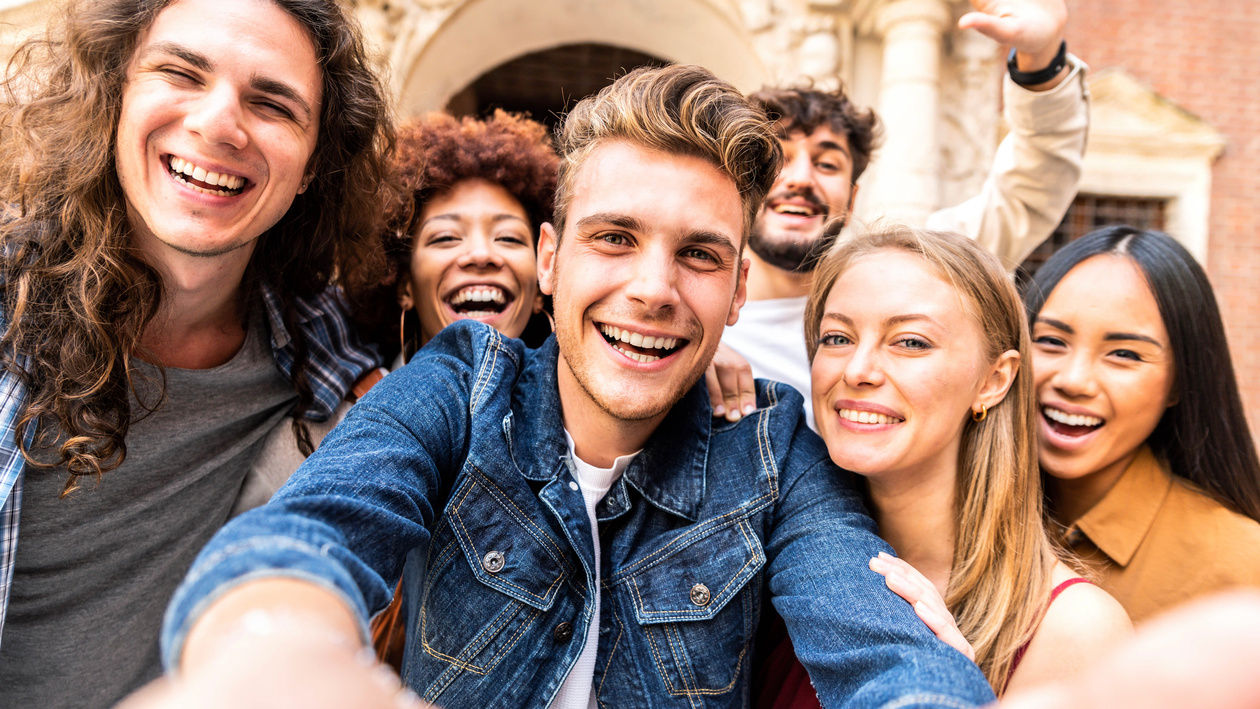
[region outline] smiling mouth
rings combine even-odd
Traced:
[[[484,318],[499,314],[505,311],[515,299],[512,294],[497,286],[485,285],[471,285],[457,290],[445,298],[446,304],[458,315],[463,318]]]
[[[790,202],[771,202],[769,205],[770,210],[778,214],[811,218],[819,216],[825,216],[826,211],[820,204],[802,204]]]
[[[837,410],[837,414],[842,418],[855,423],[875,425],[883,425],[904,423],[904,419],[873,412],[842,408]]]
[[[235,196],[243,191],[248,182],[245,178],[231,174],[208,171],[184,159],[171,155],[166,161],[167,169],[176,181],[197,192],[215,196]]]
[[[1096,430],[1106,423],[1103,419],[1089,415],[1070,414],[1049,406],[1043,406],[1041,412],[1052,430],[1061,435],[1071,437],[1083,436]]]
[[[599,329],[605,340],[617,351],[636,362],[645,363],[654,362],[669,356],[686,345],[689,341],[682,338],[646,336],[636,332],[601,323]]]

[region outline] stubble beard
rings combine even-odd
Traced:
[[[750,234],[748,246],[763,261],[776,268],[795,273],[811,273],[817,266],[821,259],[834,245],[847,222],[847,213],[842,213],[825,222],[819,234],[811,238],[800,239],[782,235],[778,238],[766,235],[764,216],[759,215]]]

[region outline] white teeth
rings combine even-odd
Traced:
[[[656,356],[636,353],[614,346],[617,351],[630,358],[641,363],[647,363],[657,361],[662,358]]]
[[[492,302],[498,304],[505,304],[506,296],[503,290],[493,286],[476,285],[466,287],[462,289],[448,299],[449,304],[458,305],[468,302]]]
[[[633,346],[649,349],[656,349],[671,350],[677,347],[680,338],[664,337],[656,337],[635,332],[608,325],[601,325],[601,333],[615,341],[624,342]]]
[[[224,173],[210,172],[179,157],[171,156],[169,160],[170,167],[177,177],[186,176],[207,184],[217,185],[234,191],[244,187],[245,178]],[[225,194],[220,191],[211,191],[203,189],[199,191],[209,194]]]
[[[814,216],[813,210],[789,204],[782,204],[774,206],[774,211],[781,214],[791,214],[805,216]]]
[[[838,413],[840,417],[857,423],[883,425],[899,423],[903,420],[901,419],[873,412],[848,409],[839,409]]]
[[[1070,414],[1047,406],[1042,408],[1045,416],[1053,421],[1070,426],[1077,426],[1094,427],[1103,424],[1103,419],[1096,417],[1085,415]]]

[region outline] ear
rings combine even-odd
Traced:
[[[411,280],[409,276],[400,279],[397,296],[398,302],[401,308],[405,311],[410,310],[414,308],[414,302],[411,289]]]
[[[747,258],[741,260],[736,288],[726,323],[727,326],[734,326],[738,320],[739,312],[747,298],[747,282],[751,260]]]
[[[537,257],[537,275],[540,292],[547,295],[555,295],[556,259],[558,244],[558,239],[553,225],[548,222],[541,225]],[[541,308],[541,296],[537,307]]]
[[[314,178],[313,172],[307,171],[303,175],[297,194],[304,194],[307,190],[311,182]]]
[[[980,412],[983,406],[992,409],[1004,400],[1019,370],[1020,364],[1020,353],[1015,350],[1008,350],[999,356],[997,360],[991,367],[990,372],[977,395],[972,405],[972,412]]]
[[[531,312],[535,314],[542,312],[544,306],[543,295],[539,292],[535,297]]]

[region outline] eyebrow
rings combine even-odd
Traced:
[[[642,233],[647,231],[642,221],[632,216],[616,213],[596,213],[580,219],[576,224],[578,229],[607,224],[623,229]],[[707,230],[696,230],[687,233],[682,242],[686,244],[715,246],[732,254],[738,253],[738,249],[729,237],[721,233]]]
[[[286,99],[294,103],[309,119],[313,113],[310,104],[290,85],[277,79],[255,75],[251,77],[250,86],[257,91]],[[158,42],[146,48],[142,56],[147,57],[153,54],[170,54],[186,62],[201,71],[208,73],[214,71],[215,65],[206,55],[192,50],[173,42]]]
[[[448,220],[460,222],[465,221],[466,216],[458,213],[446,213],[432,216],[422,222],[421,226],[427,225],[430,222],[436,220]],[[515,220],[520,221],[528,225],[527,221],[519,216],[506,213],[501,213],[492,216],[492,222],[498,222],[508,220]]]
[[[818,146],[822,151],[838,151],[843,153],[844,155],[849,156],[850,152],[846,147],[841,144],[834,141],[827,140],[819,143]]]
[[[1107,332],[1102,339],[1105,341],[1135,341],[1146,342],[1164,350],[1164,344],[1149,336],[1138,333],[1120,332]],[[1037,322],[1045,324],[1069,334],[1075,334],[1075,330],[1071,326],[1064,322],[1052,318],[1042,317],[1038,317]]]
[[[936,321],[928,315],[914,313],[909,314],[892,316],[884,320],[883,324],[885,327],[902,324],[908,322],[926,321],[936,325]],[[827,312],[822,317],[823,320],[830,319],[838,321],[853,328],[855,322],[848,316],[842,313]]]

